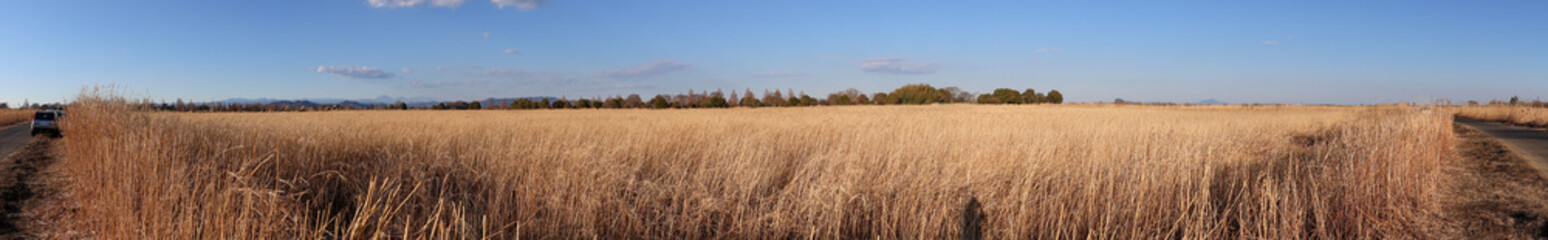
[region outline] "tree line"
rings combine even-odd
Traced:
[[[813,97],[805,93],[792,90],[764,90],[761,95],[747,88],[739,94],[734,91],[728,93],[720,90],[710,91],[691,91],[681,94],[662,94],[646,99],[639,95],[587,98],[572,100],[564,98],[523,99],[499,101],[492,100],[478,101],[457,101],[441,102],[425,107],[414,107],[402,102],[387,104],[323,104],[300,106],[288,104],[260,104],[186,103],[180,100],[174,104],[148,104],[151,109],[167,111],[313,111],[367,109],[394,109],[398,110],[419,109],[444,110],[505,109],[657,109],[759,107],[794,107],[860,105],[908,105],[962,103],[995,104],[1061,104],[1064,98],[1061,92],[1054,90],[1043,93],[1030,89],[1018,91],[1007,88],[995,89],[992,93],[978,94],[968,92],[956,87],[937,88],[928,84],[909,84],[890,91],[867,94],[853,88],[829,94],[823,98]]]
[[[437,104],[431,109],[557,109],[580,108],[637,108],[660,109],[676,108],[793,107],[841,105],[908,105],[946,103],[1017,104],[1062,104],[1064,96],[1057,89],[1044,93],[1039,93],[1030,88],[1021,93],[1004,88],[995,90],[996,94],[975,95],[955,87],[937,88],[927,84],[909,84],[889,92],[880,92],[868,95],[854,88],[828,94],[825,98],[815,98],[803,92],[772,90],[764,90],[761,96],[748,89],[739,94],[733,91],[729,93],[719,90],[698,92],[691,90],[686,94],[657,95],[646,101],[637,94],[604,98],[581,99],[573,101],[561,99],[551,101],[547,99],[537,101],[522,99],[513,102],[485,103],[473,102],[469,103],[459,102]],[[986,95],[996,100],[988,101]],[[999,94],[1008,90],[1010,94]]]

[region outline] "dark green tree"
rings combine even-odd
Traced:
[[[747,95],[742,97],[742,98],[738,104],[739,106],[750,107],[754,108],[762,106],[762,103],[756,98],[751,95]]]
[[[672,107],[665,96],[661,95],[657,95],[650,100],[647,105],[654,109],[663,109]]]
[[[850,105],[854,104],[853,102],[848,95],[837,95],[836,99],[832,100],[832,104],[835,105]]]
[[[909,84],[894,90],[892,93],[888,94],[889,102],[900,104],[923,104],[947,102],[950,97],[942,96],[942,92],[935,88],[927,84]]]
[[[1058,104],[1062,104],[1064,100],[1064,96],[1059,91],[1055,90],[1050,90],[1047,94],[1046,101],[1047,103]]]
[[[1017,104],[1022,103],[1022,94],[1012,89],[1004,88],[1000,88],[994,90],[991,95],[996,98],[1002,103]]]
[[[729,107],[728,103],[725,98],[717,95],[711,97],[707,100],[700,103],[700,107],[705,108],[724,108]]]
[[[1032,104],[1045,102],[1041,94],[1036,92],[1034,89],[1029,88],[1021,93],[1022,99],[1022,103]]]
[[[977,103],[982,104],[1001,104],[1004,102],[1002,102],[997,98],[990,94],[982,94],[977,97]]]

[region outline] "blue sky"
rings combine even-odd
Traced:
[[[870,93],[918,82],[984,93],[999,87],[1061,90],[1070,102],[1128,100],[1192,102],[1212,98],[1231,103],[1267,102],[1357,104],[1409,101],[1489,99],[1519,95],[1526,99],[1548,97],[1548,1],[1389,1],[1277,2],[1255,1],[1188,2],[884,1],[583,1],[561,0],[345,0],[191,1],[17,1],[0,8],[0,102],[68,100],[87,85],[115,83],[139,98],[206,101],[233,98],[332,98],[425,97],[447,100],[529,96],[593,97],[637,93],[644,95],[711,89],[796,89],[818,97],[852,87]]]

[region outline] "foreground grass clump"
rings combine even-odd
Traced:
[[[592,238],[948,238],[960,235],[964,204],[972,197],[982,204],[984,235],[996,238],[1039,236],[1050,238],[1422,238],[1434,225],[1437,190],[1446,179],[1438,170],[1454,157],[1449,115],[1408,107],[1199,107],[954,105],[692,110],[417,111],[357,111],[265,113],[160,113],[137,111],[121,98],[87,93],[73,107],[61,170],[73,178],[72,196],[80,207],[74,228],[106,238],[469,238],[473,237]]]

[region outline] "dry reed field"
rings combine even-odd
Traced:
[[[7,109],[0,109],[0,127],[8,126],[12,124],[26,122],[30,121],[35,111],[31,110]]]
[[[1457,116],[1467,118],[1489,121],[1505,122],[1520,125],[1536,127],[1548,127],[1548,108],[1542,108],[1523,106],[1467,106],[1463,107],[1455,107],[1453,111],[1455,111]]]
[[[420,239],[469,238],[953,238],[961,235],[966,201],[980,202],[982,232],[989,238],[1106,239],[1185,238],[1191,239],[1430,238],[1436,230],[1437,194],[1446,179],[1439,169],[1455,158],[1450,115],[1412,106],[1350,107],[1276,106],[1181,107],[1092,105],[999,105],[879,106],[689,110],[404,111],[354,111],[262,113],[163,113],[136,111],[126,99],[90,92],[75,100],[59,166],[71,179],[72,229],[101,239],[391,238]]]

